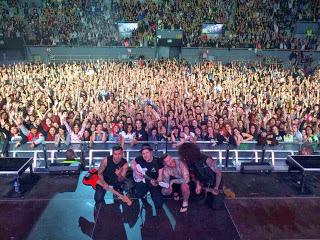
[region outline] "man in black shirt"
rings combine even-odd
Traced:
[[[212,197],[217,197],[222,189],[222,175],[221,171],[218,167],[216,161],[212,158],[201,153],[200,148],[196,144],[192,143],[185,143],[180,146],[178,150],[181,160],[186,162],[189,168],[191,180],[195,183],[195,193],[200,194],[202,188],[208,188],[212,189],[210,196],[207,200],[209,205],[213,206],[214,202]]]
[[[160,164],[160,160],[153,156],[153,150],[150,145],[146,143],[142,145],[141,151],[141,156],[137,157],[136,159],[131,161],[131,166],[134,174],[134,178],[136,182],[136,191],[137,197],[145,199],[147,192],[150,191],[152,199],[156,208],[161,208],[163,203],[163,199],[160,188],[157,182],[159,170],[162,166]],[[145,175],[139,171],[139,167],[146,170]]]
[[[136,125],[136,135],[135,137],[136,141],[148,141],[148,135],[144,128],[143,127],[142,121],[139,119],[137,119],[135,123]]]
[[[278,142],[284,141],[283,140],[283,133],[284,132],[280,133],[278,128],[277,126],[273,126],[272,128],[272,132],[271,134],[273,139],[274,139]]]
[[[112,148],[112,155],[105,158],[101,161],[98,171],[99,180],[96,186],[96,191],[94,197],[96,204],[104,202],[104,198],[106,191],[111,184],[116,191],[123,191],[122,186],[124,182],[126,174],[128,169],[128,165],[127,161],[123,157],[123,149],[121,146],[117,145]]]

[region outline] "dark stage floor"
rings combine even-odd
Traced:
[[[320,239],[320,198],[316,198],[273,198],[235,199],[226,201],[226,205],[234,222],[241,239],[250,239],[254,240],[259,239]]]
[[[308,178],[305,194],[300,194],[297,177],[283,173],[276,173],[269,175],[242,175],[238,173],[224,173],[224,183],[238,194],[236,199],[226,201],[226,207],[222,206],[219,210],[213,210],[204,205],[200,205],[195,201],[190,202],[188,213],[184,214],[179,213],[180,204],[169,198],[162,210],[156,211],[151,201],[150,206],[143,208],[140,200],[134,200],[133,205],[129,207],[114,199],[110,193],[106,197],[106,204],[95,208],[93,198],[94,191],[81,183],[82,176],[52,176],[43,174],[31,179],[26,176],[24,180],[24,198],[13,198],[11,190],[12,184],[9,177],[0,177],[0,239],[90,239],[144,239],[187,239],[198,239],[202,240],[221,239],[258,239],[303,238],[320,239],[319,209],[320,200],[313,196],[320,196],[319,175],[313,175]],[[309,219],[313,223],[307,226]],[[309,233],[305,235],[303,229]]]

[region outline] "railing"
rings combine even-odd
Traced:
[[[117,56],[117,58],[112,58],[111,56],[105,55],[48,55],[48,59],[47,62],[89,62],[100,60],[108,60],[117,61],[127,59],[127,58],[122,56],[122,55]]]
[[[35,148],[30,148],[30,144],[27,143],[17,148],[14,147],[14,143],[10,143],[9,151],[8,152],[10,157],[33,157],[33,168],[36,170],[44,170],[46,165],[46,160],[51,163],[65,159],[65,151],[70,148],[74,150],[77,156],[77,158],[83,162],[87,168],[95,167],[99,165],[100,160],[111,154],[113,145],[117,143],[113,142],[97,142],[91,143],[87,142],[73,143],[68,146],[62,145],[58,147],[52,142],[46,142],[42,145],[38,146]],[[218,160],[219,166],[224,170],[232,171],[239,170],[241,162],[255,161],[256,162],[261,161],[263,150],[261,146],[257,146],[256,142],[246,142],[237,147],[228,146],[224,144],[220,145],[214,145],[210,142],[197,142],[202,152]],[[271,163],[276,171],[282,171],[288,169],[285,161],[288,155],[293,155],[298,153],[301,147],[301,144],[289,143],[281,143],[276,146],[268,146],[265,148],[264,161]],[[171,145],[164,142],[148,142],[154,150],[154,155],[159,156],[167,152],[175,158],[179,158],[178,154],[178,150]],[[131,147],[130,143],[125,143],[124,148],[124,156],[130,165],[130,161],[140,154],[141,145],[146,142],[137,142],[139,143]],[[316,153],[320,153],[319,146],[316,144],[312,146]]]
[[[126,61],[136,59],[142,55],[147,59],[156,59],[158,47],[124,47],[120,46],[116,47],[88,47],[52,46],[28,46],[32,56],[38,56],[39,60],[46,61],[62,62],[66,61],[92,61],[100,59],[107,60]],[[181,48],[181,58],[185,59],[191,62],[201,61],[203,59],[202,54],[206,52],[209,60],[218,60],[223,62],[236,61],[258,61],[258,62],[265,58],[270,58],[277,59],[282,63],[289,63],[289,57],[292,50],[272,49],[267,49],[235,48],[228,49],[224,48],[196,47],[197,48]],[[320,51],[303,51],[304,55],[312,59],[316,62],[320,62]]]
[[[28,44],[26,45],[30,48],[53,48],[51,49],[58,48],[65,48],[66,50],[72,48],[81,48],[88,49],[92,48],[101,49],[143,49],[147,48],[151,49],[155,49],[155,47],[150,47],[130,46],[127,47],[123,46],[106,46],[98,47],[100,46],[79,45],[71,45],[73,46],[67,45],[40,45]],[[232,50],[230,51],[239,50],[254,50],[254,48],[248,47],[231,47],[233,48],[225,47],[204,47],[200,46],[198,47],[182,47],[182,49],[196,49],[205,50],[209,49],[214,50]],[[270,48],[262,48],[256,50],[261,51],[273,51],[278,52],[276,51],[287,52],[292,52],[292,49],[288,49]],[[309,53],[316,52],[320,52],[317,50],[300,50],[305,53],[311,52]]]

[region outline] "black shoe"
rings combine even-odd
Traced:
[[[81,216],[78,221],[79,223],[79,227],[80,227],[82,232],[87,235],[90,236],[92,236],[92,232],[94,227],[94,223],[93,223],[89,221],[85,218]]]

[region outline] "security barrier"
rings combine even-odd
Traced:
[[[117,142],[93,142],[95,143],[85,142],[73,143],[68,146],[64,145],[57,146],[54,142],[45,142],[45,143],[34,148],[30,148],[30,143],[27,143],[17,148],[15,147],[14,143],[10,143],[9,151],[8,152],[10,157],[33,157],[33,168],[37,171],[44,171],[48,163],[57,161],[61,161],[65,158],[64,154],[67,149],[71,148],[75,151],[78,160],[80,160],[85,164],[86,168],[89,168],[98,166],[101,159],[111,154],[112,148]],[[231,171],[235,171],[239,170],[241,162],[255,161],[256,162],[261,161],[262,154],[263,150],[261,146],[257,146],[256,142],[243,142],[240,146],[236,147],[229,146],[225,144],[217,145],[210,142],[197,142],[202,152],[218,160],[219,166],[224,170]],[[264,157],[264,161],[270,162],[276,171],[282,171],[288,169],[285,161],[288,155],[293,155],[298,153],[301,146],[300,144],[290,143],[280,143],[279,145],[273,146],[266,146]],[[154,155],[159,156],[167,152],[175,158],[179,158],[177,149],[172,144],[164,142],[148,142],[154,150]],[[139,157],[141,145],[147,142],[139,142],[133,146],[129,143],[124,143],[124,156],[130,165],[131,160],[138,156]],[[320,152],[318,144],[312,146],[315,152]]]

